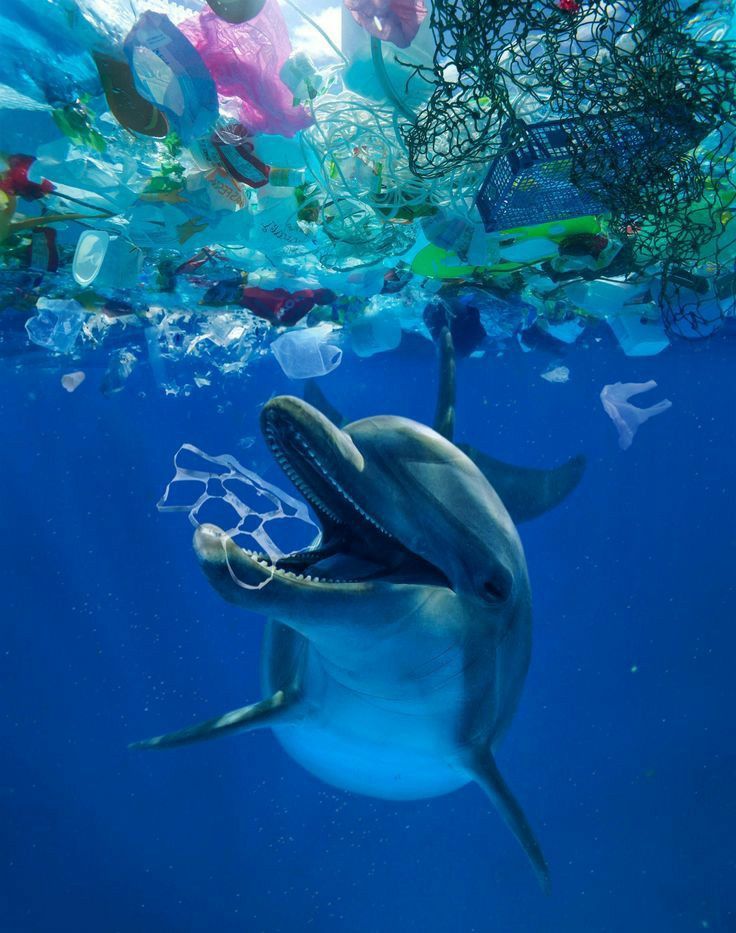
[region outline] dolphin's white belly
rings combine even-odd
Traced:
[[[348,687],[331,676],[313,656],[304,664],[302,686],[305,699],[305,718],[292,725],[275,726],[274,731],[286,751],[305,768],[323,781],[343,789],[372,796],[393,799],[413,799],[436,796],[452,791],[468,783],[469,777],[456,763],[455,725],[461,702],[461,681],[451,681],[439,692],[432,691],[426,696],[388,689],[379,694]]]
[[[321,724],[300,724],[294,727],[275,727],[274,731],[285,750],[310,773],[327,783],[348,791],[387,799],[406,800],[437,796],[454,790],[468,783],[470,778],[447,762],[425,753],[338,734]]]

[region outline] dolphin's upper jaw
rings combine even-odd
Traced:
[[[257,576],[269,575],[298,586],[359,586],[366,589],[375,586],[414,584],[449,586],[441,573],[406,548],[385,529],[378,518],[361,505],[346,487],[345,477],[358,476],[363,467],[362,457],[351,439],[320,413],[298,398],[277,397],[264,406],[261,421],[264,437],[275,459],[296,487],[312,506],[323,527],[322,547],[292,554],[273,565],[265,555],[237,549],[237,577],[247,573],[247,585],[253,585]],[[214,541],[219,529],[209,529],[207,533],[195,536],[195,546],[202,562],[222,558],[224,543]],[[232,571],[236,545],[231,541],[227,546]]]
[[[277,397],[265,407],[261,419],[264,436],[273,456],[284,472],[320,515],[336,525],[344,525],[346,517],[351,520],[357,518],[388,538],[392,537],[378,520],[357,503],[336,477],[338,462],[344,473],[346,454],[351,455],[352,465],[357,471],[362,465],[362,458],[349,437],[303,401],[286,397]]]

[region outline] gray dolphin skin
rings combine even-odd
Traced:
[[[519,470],[486,457],[480,468],[469,455],[433,429],[401,417],[375,415],[340,428],[316,408],[296,397],[280,396],[266,403],[261,416],[263,435],[276,461],[310,504],[324,529],[319,545],[271,564],[266,556],[242,549],[213,524],[197,528],[193,547],[210,582],[226,600],[269,617],[262,654],[262,701],[180,731],[138,743],[136,747],[161,748],[269,726],[294,760],[327,783],[349,791],[396,800],[437,796],[474,782],[486,792],[523,847],[545,890],[550,879],[544,856],[525,815],[498,770],[493,755],[516,710],[531,657],[531,594],[523,549],[511,515],[481,468],[508,489],[522,519],[534,516],[561,500],[580,479],[582,460],[574,459],[553,471]],[[451,423],[445,410],[441,423]]]

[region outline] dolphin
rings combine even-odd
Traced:
[[[532,624],[530,584],[522,545],[514,521],[536,516],[562,499],[581,479],[581,457],[550,471],[519,469],[481,455],[476,464],[472,447],[462,450],[452,442],[454,371],[446,346],[436,430],[403,417],[378,415],[341,427],[311,404],[289,395],[273,398],[263,407],[260,426],[272,455],[312,508],[323,529],[319,544],[274,563],[264,554],[243,549],[215,525],[198,526],[193,547],[209,581],[226,600],[268,617],[262,652],[262,700],[191,727],[136,743],[139,748],[169,747],[269,726],[290,756],[323,781],[352,792],[396,800],[434,797],[475,782],[485,791],[522,846],[545,890],[550,882],[547,863],[526,816],[498,769],[493,755],[517,708],[530,660]],[[504,489],[512,506],[506,506],[498,489]]]

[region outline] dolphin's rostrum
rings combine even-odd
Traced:
[[[390,799],[413,799],[446,793],[474,781],[486,791],[522,845],[545,888],[549,870],[530,825],[495,764],[493,750],[514,715],[529,664],[531,645],[531,598],[525,558],[512,517],[485,475],[468,455],[434,430],[401,417],[374,416],[340,428],[314,407],[297,398],[281,396],[268,401],[262,412],[262,431],[274,457],[315,510],[324,531],[318,548],[293,554],[273,566],[265,555],[244,551],[214,525],[200,525],[195,534],[194,547],[210,583],[229,601],[269,616],[263,652],[263,688],[266,699],[191,728],[138,743],[138,747],[168,747],[239,731],[270,726],[293,758],[322,780],[347,790]],[[486,457],[490,477],[511,489],[524,519],[560,500],[578,480],[583,466],[576,459],[555,471],[519,471]]]

